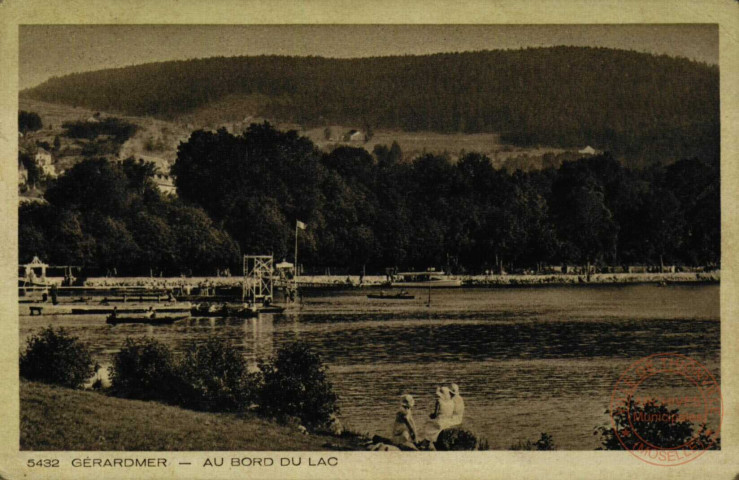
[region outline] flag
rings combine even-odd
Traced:
[[[306,224],[298,220],[296,220],[296,227],[302,230],[305,230],[306,228]]]

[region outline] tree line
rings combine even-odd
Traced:
[[[327,153],[294,131],[282,132],[267,123],[253,124],[242,134],[196,131],[180,145],[173,169],[179,198],[162,197],[152,182],[154,165],[131,159],[118,164],[99,159],[82,161],[53,182],[45,194],[48,205],[21,205],[19,230],[21,262],[38,255],[54,264],[88,265],[130,273],[212,273],[218,268],[240,269],[240,254],[273,254],[278,259],[292,259],[297,219],[308,225],[299,235],[300,261],[310,271],[322,272],[325,267],[339,267],[348,272],[384,272],[386,267],[425,269],[431,267],[474,273],[503,267],[507,270],[565,264],[658,264],[706,265],[720,262],[720,219],[718,158],[694,158],[641,170],[625,168],[608,153],[564,163],[559,167],[530,172],[496,170],[487,156],[470,152],[454,163],[448,157],[428,154],[405,160],[399,145],[378,146],[372,155],[361,148],[341,147]]]
[[[299,234],[301,261],[313,267],[341,266],[358,272],[363,266],[379,272],[392,265],[403,268],[451,267],[457,271],[477,272],[497,267],[534,268],[542,264],[630,264],[635,263],[706,264],[720,261],[719,171],[717,158],[689,159],[644,170],[627,169],[608,154],[587,158],[540,171],[511,173],[494,169],[488,157],[470,152],[454,163],[448,157],[429,154],[407,161],[398,145],[378,146],[372,155],[360,148],[341,147],[325,154],[294,131],[281,132],[266,123],[252,125],[241,135],[233,135],[222,129],[217,132],[196,131],[180,148],[173,169],[180,198],[201,206],[216,223],[229,232],[244,253],[273,253],[279,258],[292,256],[295,220],[306,222],[309,229]]]
[[[253,98],[259,111],[247,112],[279,121],[297,122],[307,126],[338,124],[357,125],[363,128],[447,132],[499,132],[503,141],[523,146],[542,145],[579,148],[589,144],[642,165],[649,161],[671,162],[681,158],[718,154],[720,132],[719,119],[719,68],[679,58],[603,48],[575,47],[540,48],[349,59],[273,56],[214,58],[156,63],[56,77],[22,94],[37,99],[109,111],[174,118],[232,95]]]
[[[90,159],[82,161],[54,180],[50,180],[45,195],[46,203],[21,204],[19,208],[19,258],[22,263],[31,260],[35,254],[51,265],[69,265],[86,267],[89,273],[104,275],[108,273],[123,275],[200,273],[213,275],[217,266],[237,264],[239,258],[238,247],[228,233],[218,228],[201,208],[187,204],[175,198],[162,196],[152,180],[156,170],[154,164],[130,159],[115,164],[105,159]]]

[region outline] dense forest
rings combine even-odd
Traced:
[[[450,268],[456,272],[476,273],[504,266],[506,270],[562,264],[649,264],[708,265],[720,261],[719,163],[717,158],[690,159],[642,170],[627,169],[608,154],[582,159],[539,171],[510,173],[494,169],[489,158],[470,152],[453,164],[446,156],[425,155],[405,161],[398,145],[378,146],[372,155],[360,148],[340,147],[329,153],[320,152],[311,141],[293,131],[281,132],[267,123],[251,125],[242,135],[232,135],[223,129],[216,132],[196,131],[180,146],[174,171],[179,198],[163,198],[152,183],[154,165],[131,159],[118,164],[99,159],[83,161],[52,182],[45,195],[48,204],[20,206],[20,259],[26,261],[36,254],[54,264],[88,265],[121,273],[210,273],[228,266],[239,272],[239,254],[271,254],[291,260],[296,219],[308,224],[300,236],[300,257],[307,270],[320,272],[327,266],[353,271],[383,272],[386,267],[413,268]]]
[[[233,95],[259,97],[259,112],[247,112],[280,121],[297,122],[304,125],[343,124],[375,129],[425,130],[440,132],[500,132],[503,140],[520,146],[541,145],[578,148],[588,144],[643,165],[658,161],[664,163],[695,156],[716,156],[719,149],[719,68],[682,59],[606,48],[555,47],[528,49],[349,59],[273,56],[216,58],[158,63],[68,75],[48,81],[21,94],[36,99],[114,112],[171,118]]]
[[[19,257],[21,262],[26,262],[36,255],[53,265],[70,265],[87,267],[87,273],[98,274],[115,273],[119,274],[182,273],[205,273],[213,275],[216,267],[237,264],[239,260],[238,247],[228,234],[216,226],[202,209],[161,195],[152,181],[155,170],[154,164],[129,159],[119,163],[112,163],[104,159],[91,159],[80,162],[55,180],[51,180],[45,195],[48,204],[21,204],[19,208]]]

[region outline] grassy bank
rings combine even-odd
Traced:
[[[339,438],[326,435],[302,435],[296,428],[277,424],[251,414],[216,414],[196,412],[153,402],[119,399],[95,392],[75,390],[20,380],[20,446],[22,450],[147,450],[157,451],[220,450],[287,450],[300,451],[342,449],[359,449],[357,439],[350,437]]]

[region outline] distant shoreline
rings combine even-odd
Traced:
[[[708,272],[643,273],[596,273],[589,276],[582,274],[529,274],[483,275],[453,275],[449,277],[462,280],[462,287],[447,287],[451,288],[466,288],[530,287],[556,285],[610,285],[633,284],[668,284],[720,283],[720,270]],[[87,286],[99,287],[106,286],[136,286],[169,287],[184,285],[196,286],[206,284],[223,286],[241,284],[242,277],[237,275],[226,277],[101,277],[89,278],[86,282]],[[317,275],[313,276],[299,276],[297,285],[305,289],[316,288],[390,288],[384,275],[364,276],[360,284],[360,275]],[[59,283],[61,278],[48,279],[54,283]]]

